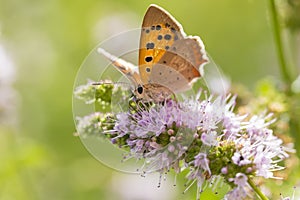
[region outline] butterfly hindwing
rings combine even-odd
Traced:
[[[152,72],[148,80],[152,83],[158,83],[170,89],[175,92],[182,91],[188,89],[191,82],[195,79],[201,76],[203,72],[200,75],[200,70],[199,68],[203,66],[203,64],[207,62],[207,59],[205,54],[203,45],[198,37],[187,37],[187,38],[180,40],[174,42],[169,51],[166,51],[157,64],[153,64]]]
[[[197,36],[189,36],[181,40],[176,41],[170,49],[170,51],[181,57],[183,57],[187,62],[191,63],[194,67],[196,69],[201,72],[202,71],[201,67],[206,63],[208,62],[208,59],[205,52],[203,43],[202,43],[201,39]],[[163,60],[160,60],[159,63],[163,63]],[[182,71],[185,69],[183,68],[178,71]],[[200,74],[203,75],[203,72]]]

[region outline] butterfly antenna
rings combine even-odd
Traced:
[[[96,85],[109,84],[113,84],[108,82],[102,81],[98,81],[100,82],[94,82],[90,84],[92,85]]]
[[[101,85],[105,84],[120,85],[127,85],[131,86],[131,84],[126,82],[118,82],[104,81],[100,80],[102,81],[90,83],[93,85]]]

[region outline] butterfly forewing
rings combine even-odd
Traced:
[[[180,40],[185,36],[181,26],[169,13],[155,5],[151,5],[146,12],[143,22],[140,40],[139,61],[139,68],[141,79],[144,84],[149,83],[149,77],[152,72],[152,66],[159,61],[166,51],[168,51],[175,41]]]

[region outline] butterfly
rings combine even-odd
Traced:
[[[98,52],[111,61],[113,65],[127,77],[134,84],[134,93],[137,98],[146,101],[160,102],[176,93],[188,90],[196,79],[203,76],[203,67],[208,61],[203,42],[198,36],[186,36],[181,25],[166,11],[157,5],[151,4],[146,12],[143,20],[140,38],[140,45],[139,52],[138,67],[109,53],[102,48],[98,48]]]

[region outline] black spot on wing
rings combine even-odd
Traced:
[[[171,39],[171,35],[170,34],[166,34],[164,37],[165,40],[170,40]]]
[[[150,49],[154,49],[155,44],[151,42],[147,43],[146,46],[147,50]]]
[[[153,60],[152,56],[148,56],[146,57],[145,58],[146,63],[147,62],[151,62]]]

